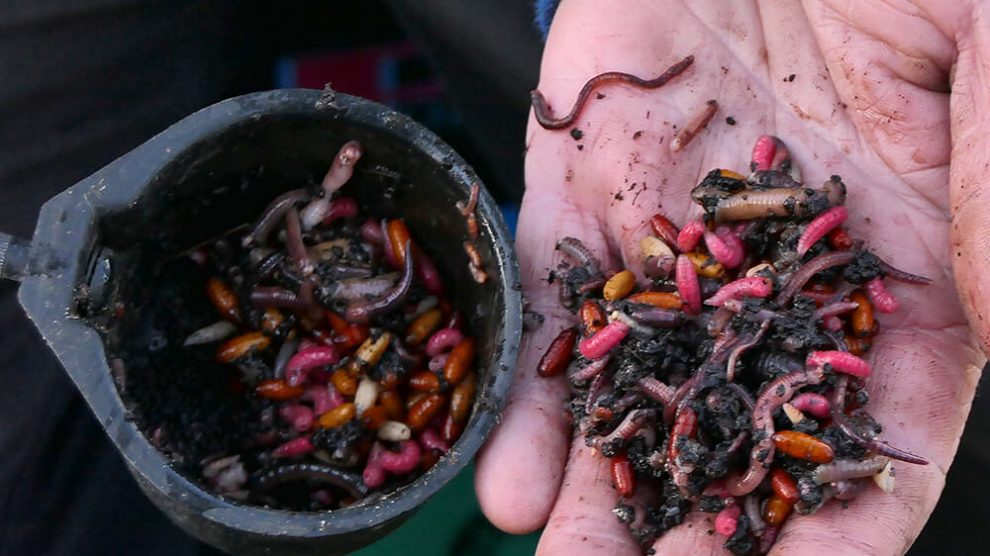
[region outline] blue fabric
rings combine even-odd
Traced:
[[[549,28],[560,0],[534,0],[535,22],[542,35],[545,40],[549,31]]]

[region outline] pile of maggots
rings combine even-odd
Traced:
[[[408,483],[432,467],[462,434],[475,398],[475,341],[466,332],[463,318],[446,297],[439,272],[402,220],[361,217],[357,202],[338,191],[350,180],[363,148],[353,140],[342,146],[319,188],[295,189],[274,198],[254,225],[241,227],[192,251],[178,272],[186,282],[198,280],[189,295],[155,291],[156,304],[166,306],[151,319],[163,337],[178,336],[178,343],[158,342],[155,354],[137,352],[112,361],[116,377],[124,377],[117,384],[131,402],[134,417],[154,445],[169,455],[174,464],[220,495],[258,505],[304,511],[334,510]],[[477,187],[461,212],[473,211]],[[188,308],[202,298],[198,313]],[[465,213],[469,229],[475,216]]]
[[[614,512],[644,547],[679,523],[691,509],[715,514],[715,531],[726,538],[725,547],[735,553],[767,552],[790,513],[811,514],[832,498],[847,501],[872,482],[889,493],[894,483],[893,460],[926,465],[926,460],[876,439],[882,428],[864,409],[869,397],[863,383],[872,367],[863,359],[880,327],[873,313],[893,313],[899,304],[884,286],[884,278],[925,285],[929,280],[893,268],[846,233],[845,184],[835,175],[817,189],[802,184],[785,146],[776,138],[764,135],[755,142],[749,177],[726,170],[712,170],[691,193],[705,215],[678,230],[663,214],[651,218],[653,233],[640,242],[647,287],[641,288],[631,270],[608,271],[577,238],[563,238],[556,246],[566,257],[550,278],[559,285],[561,303],[579,314],[579,325],[560,332],[537,367],[543,377],[565,372],[573,391],[568,408],[588,444],[611,461],[612,477],[621,498]]]

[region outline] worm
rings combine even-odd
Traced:
[[[640,388],[644,392],[652,399],[661,403],[665,406],[670,404],[675,392],[674,388],[651,376],[647,376],[639,379],[637,383]]]
[[[847,265],[855,259],[857,253],[850,251],[837,251],[822,254],[808,262],[792,275],[786,285],[776,299],[777,306],[785,306],[792,298],[815,274],[836,266]]]
[[[357,475],[327,465],[311,463],[302,463],[281,466],[265,473],[260,477],[251,492],[252,497],[263,496],[284,483],[306,480],[330,484],[342,488],[355,498],[360,499],[366,497],[369,491]]]
[[[567,127],[574,123],[586,104],[589,96],[597,87],[613,82],[620,82],[644,89],[657,89],[686,70],[694,62],[694,57],[689,55],[669,68],[656,78],[648,80],[623,72],[608,72],[600,74],[588,80],[579,92],[575,102],[569,113],[565,117],[555,118],[543,94],[537,89],[531,90],[531,100],[536,120],[544,129],[555,130]]]
[[[742,297],[753,297],[764,298],[769,296],[772,292],[772,284],[769,279],[761,276],[748,277],[740,278],[721,287],[715,294],[707,299],[704,303],[711,306],[722,306],[728,299],[738,299]]]
[[[631,328],[621,321],[616,320],[611,322],[600,330],[590,337],[582,339],[579,344],[579,350],[582,356],[592,360],[601,358],[607,354],[614,348],[619,345],[629,332]]]
[[[406,256],[402,277],[396,285],[379,297],[372,300],[358,300],[350,303],[345,310],[345,317],[348,322],[360,324],[368,324],[374,317],[388,312],[394,309],[405,300],[409,293],[412,284],[414,261],[413,256]],[[406,241],[406,252],[409,254],[410,242]]]
[[[305,304],[300,300],[298,295],[290,290],[274,286],[257,286],[249,293],[249,300],[255,307],[264,308],[274,307],[278,308],[299,309],[304,308]]]
[[[297,269],[305,276],[313,273],[314,267],[312,260],[310,258],[303,240],[299,212],[291,206],[286,215],[286,244],[290,255]]]
[[[815,311],[812,318],[815,320],[824,319],[855,310],[859,308],[859,304],[852,301],[841,301],[822,306]]]
[[[254,244],[263,244],[276,224],[283,219],[287,212],[297,204],[309,198],[309,194],[303,189],[297,189],[286,192],[275,198],[264,210],[250,232],[242,240],[242,246],[247,247]]]
[[[815,367],[790,373],[768,383],[764,391],[757,400],[752,414],[753,436],[759,439],[753,447],[750,457],[750,463],[746,472],[740,477],[726,484],[733,496],[744,496],[753,491],[762,481],[766,475],[773,458],[775,448],[772,437],[774,432],[772,411],[791,399],[798,388],[821,383],[824,379],[824,372],[821,368]]]
[[[568,371],[568,378],[571,384],[579,384],[596,377],[604,371],[611,359],[611,355],[606,355],[602,357],[582,366],[578,365],[572,366]]]
[[[880,265],[886,276],[898,281],[908,283],[920,285],[928,285],[932,283],[932,280],[926,277],[909,273],[896,268],[885,261],[878,258],[880,262]]]
[[[687,146],[700,131],[706,127],[717,111],[718,107],[718,102],[714,99],[710,99],[706,103],[703,109],[684,126],[678,131],[670,143],[670,147],[671,152],[678,152]]]
[[[827,364],[835,371],[863,378],[870,376],[872,369],[868,363],[859,357],[850,353],[843,351],[813,351],[808,354],[806,361],[806,365],[811,366],[823,366]]]
[[[751,529],[754,535],[758,537],[762,536],[763,532],[766,528],[766,524],[762,517],[760,509],[760,501],[757,495],[752,493],[746,496],[744,503],[745,512],[750,522]]]
[[[632,437],[651,420],[655,417],[656,412],[652,409],[636,409],[627,413],[626,415],[616,428],[606,436],[600,436],[595,439],[594,446],[600,450],[602,446],[613,444],[618,440],[626,441]]]
[[[730,353],[726,368],[726,379],[729,383],[733,382],[738,359],[743,353],[758,344],[766,333],[769,328],[771,320],[764,320],[756,334],[749,339],[744,341],[736,346]]]
[[[828,234],[828,233],[842,225],[848,218],[848,211],[845,206],[834,206],[816,217],[808,224],[800,238],[797,245],[797,253],[799,257],[804,255],[813,245]]]
[[[836,176],[824,183],[821,189],[801,188],[771,188],[760,190],[745,190],[720,199],[714,209],[713,217],[716,223],[740,220],[749,220],[771,216],[788,217],[805,217],[817,206],[824,205],[831,207],[844,203],[846,192],[845,185]]]
[[[322,180],[321,187],[323,196],[311,201],[302,211],[302,227],[307,230],[312,228],[322,221],[328,216],[331,196],[352,178],[354,166],[360,159],[363,153],[360,143],[352,140],[345,143],[335,156],[330,168]]]
[[[909,463],[921,465],[927,465],[928,461],[922,457],[892,446],[875,438],[868,438],[859,433],[849,420],[845,412],[845,397],[849,376],[840,376],[833,393],[833,397],[831,401],[831,415],[834,423],[838,425],[842,431],[859,445],[878,454]]]

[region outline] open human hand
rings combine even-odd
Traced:
[[[768,133],[785,140],[807,183],[816,185],[836,173],[848,184],[849,231],[894,265],[934,279],[926,288],[890,283],[902,309],[882,319],[883,329],[868,357],[876,371],[869,381],[870,411],[885,427],[884,440],[929,458],[931,466],[899,465],[895,492],[868,489],[846,508],[830,503],[812,516],[793,516],[780,533],[774,554],[896,554],[906,552],[936,504],[966,420],[990,336],[990,281],[982,275],[990,260],[990,189],[985,183],[990,167],[986,107],[990,96],[990,6],[980,2],[923,0],[898,2],[662,0],[565,0],[558,9],[545,50],[539,87],[557,116],[568,112],[580,88],[592,76],[610,70],[651,78],[687,55],[694,55],[694,66],[660,89],[644,90],[614,83],[598,90],[572,127],[546,131],[531,118],[527,140],[526,183],[517,241],[526,293],[533,309],[548,317],[543,327],[525,337],[517,377],[504,419],[478,461],[476,485],[482,508],[495,525],[509,532],[529,532],[546,525],[539,547],[540,554],[638,554],[640,549],[611,512],[617,499],[607,460],[575,440],[562,408],[568,395],[566,378],[540,379],[536,364],[553,337],[576,319],[557,302],[557,289],[545,279],[560,259],[554,248],[557,239],[574,235],[595,251],[610,268],[633,268],[641,276],[637,240],[648,232],[648,218],[660,210],[680,225],[698,213],[688,193],[712,167],[746,170],[748,150],[757,136]],[[723,539],[712,534],[711,514],[694,514],[655,543],[657,554],[721,554]],[[700,112],[708,99],[718,100],[719,112],[704,131],[678,153],[669,148],[676,131]]]

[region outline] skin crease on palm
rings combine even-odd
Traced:
[[[868,359],[876,369],[867,384],[872,397],[868,408],[886,428],[881,438],[930,459],[931,466],[898,465],[895,493],[869,489],[845,509],[833,502],[812,516],[793,516],[781,532],[773,554],[898,554],[907,551],[936,504],[966,421],[990,332],[990,279],[982,275],[990,259],[990,153],[986,112],[990,93],[990,7],[962,2],[879,0],[785,1],[562,0],[546,45],[539,87],[558,116],[568,111],[585,80],[604,71],[623,71],[650,78],[690,53],[696,57],[693,66],[662,88],[650,91],[609,84],[592,97],[576,124],[584,137],[540,128],[531,117],[527,141],[526,184],[517,242],[527,298],[548,321],[525,339],[507,412],[478,462],[476,484],[481,507],[496,526],[513,533],[529,532],[546,525],[537,553],[550,555],[639,554],[639,549],[611,511],[617,499],[606,460],[572,438],[562,407],[568,391],[564,378],[539,379],[535,366],[551,339],[575,318],[557,305],[556,288],[545,281],[559,260],[554,241],[565,236],[579,237],[613,268],[627,266],[638,271],[637,242],[647,231],[647,219],[659,210],[680,224],[699,213],[688,193],[712,167],[746,171],[751,145],[759,134],[771,133],[786,141],[808,184],[818,185],[831,174],[840,174],[849,188],[850,232],[895,266],[935,279],[927,288],[887,282],[902,304],[898,313],[881,316],[882,330]],[[712,534],[712,515],[694,514],[656,543],[657,554],[721,554],[724,539]],[[669,151],[675,125],[683,125],[713,97],[721,106],[714,120],[681,152]]]

